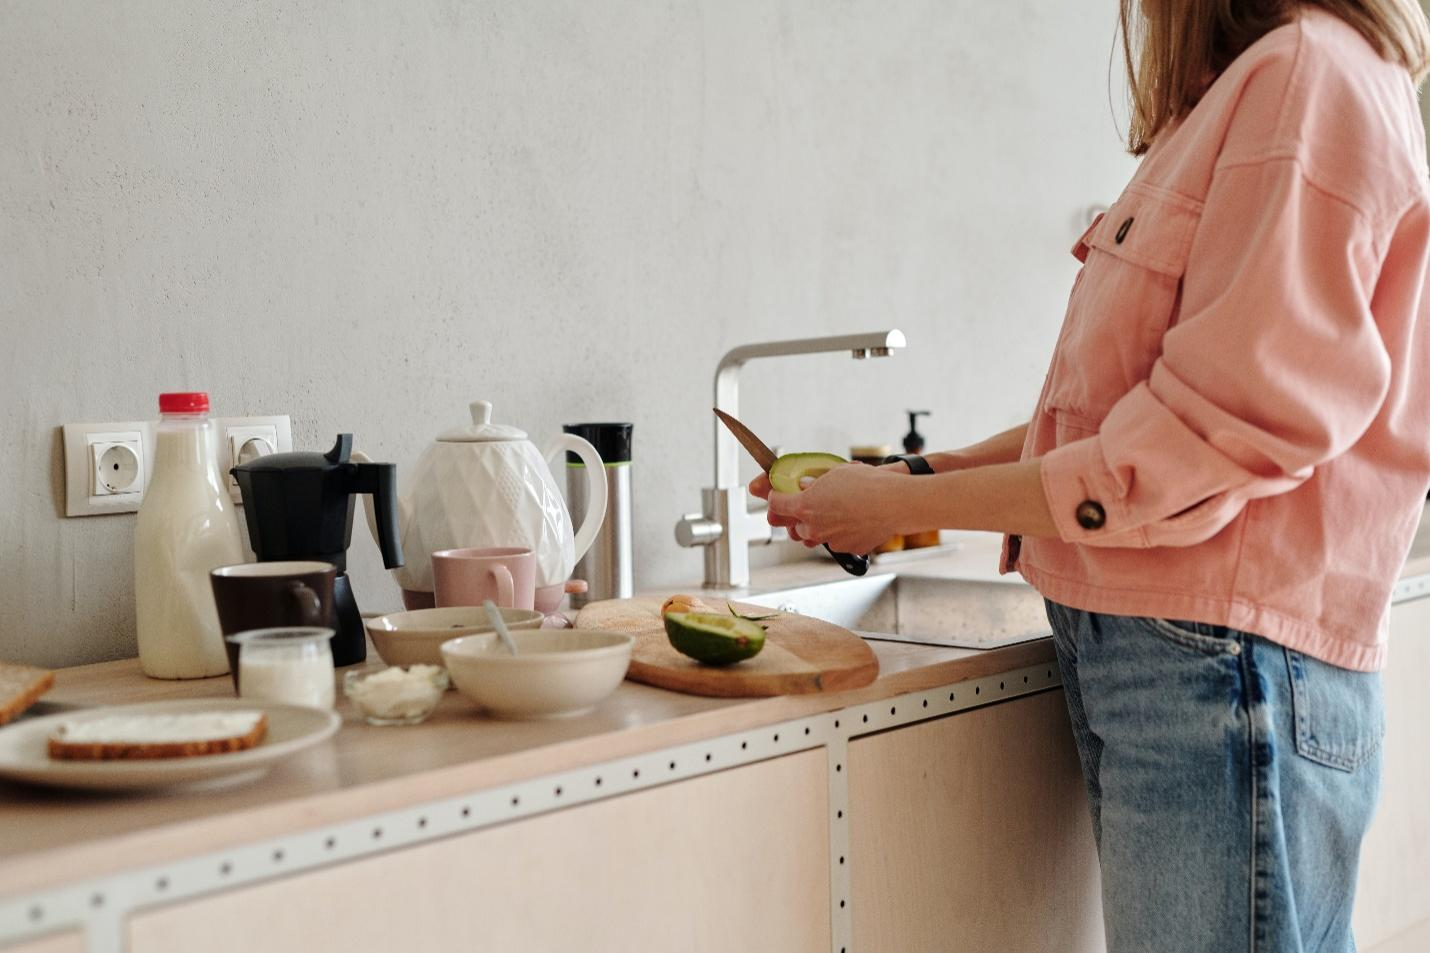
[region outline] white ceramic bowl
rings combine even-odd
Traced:
[[[519,654],[511,656],[495,633],[465,636],[442,643],[441,653],[455,688],[496,717],[519,719],[564,717],[586,713],[616,690],[626,674],[634,640],[625,634],[577,629],[541,629],[513,632]]]
[[[444,607],[393,613],[365,620],[367,631],[381,659],[389,665],[444,664],[440,648],[442,643],[459,636],[494,632],[484,607]],[[533,610],[503,608],[499,610],[509,629],[516,630],[538,629],[545,616]]]

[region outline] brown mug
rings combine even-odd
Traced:
[[[226,636],[246,630],[282,627],[332,627],[336,566],[322,561],[273,561],[240,564],[216,568],[209,573],[222,634]],[[225,640],[231,673],[237,690],[239,676],[238,645]]]

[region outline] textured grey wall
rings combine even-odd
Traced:
[[[498,417],[545,437],[572,419],[634,420],[638,585],[698,580],[701,555],[675,547],[671,524],[710,479],[710,376],[722,350],[749,340],[901,326],[912,346],[893,360],[858,364],[833,356],[749,366],[742,414],[787,449],[899,439],[905,406],[934,409],[926,430],[935,446],[967,442],[1020,420],[1034,402],[1075,265],[1067,253],[1086,206],[1114,198],[1131,169],[1110,116],[1107,65],[1116,4],[997,0],[670,0],[219,4],[11,0],[0,9],[0,422],[0,657],[56,665],[132,654],[132,515],[63,520],[59,424],[153,416],[159,390],[208,389],[219,414],[291,413],[299,446],[320,448],[347,429],[372,456],[406,465],[476,397],[494,400]],[[352,559],[360,603],[372,609],[396,604],[396,592],[360,529]]]

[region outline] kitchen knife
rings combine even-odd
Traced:
[[[716,408],[714,413],[763,470],[767,474],[777,458],[773,451],[747,427],[734,417]],[[856,576],[862,576],[867,573],[869,566],[869,556],[835,552],[826,543],[824,548],[846,572]]]

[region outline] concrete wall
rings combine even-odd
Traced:
[[[0,658],[57,666],[133,654],[132,515],[64,520],[59,424],[152,417],[160,390],[208,389],[218,414],[291,413],[298,446],[324,449],[344,429],[373,456],[406,465],[476,397],[541,438],[578,419],[634,420],[638,585],[688,584],[700,577],[700,554],[675,547],[671,526],[710,480],[710,377],[720,352],[745,341],[900,326],[911,347],[892,360],[857,364],[836,355],[749,366],[742,413],[762,434],[792,450],[900,438],[906,406],[933,409],[925,430],[935,448],[973,440],[1023,419],[1034,402],[1075,266],[1067,253],[1087,206],[1114,198],[1130,172],[1109,107],[1108,59],[1116,5],[1008,0],[511,0],[378,3],[10,0],[0,8]],[[398,596],[360,528],[351,561],[363,607],[394,606]]]

